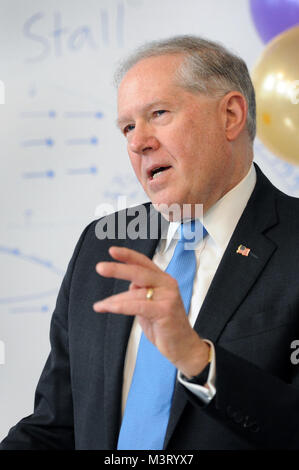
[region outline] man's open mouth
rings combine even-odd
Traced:
[[[150,178],[151,180],[154,179],[160,174],[166,170],[170,168],[170,166],[166,166],[164,167],[159,167],[155,168],[152,170],[151,170],[150,174]]]

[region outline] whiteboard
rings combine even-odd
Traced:
[[[2,228],[0,242],[1,277],[0,296],[0,440],[18,420],[32,412],[35,387],[49,351],[49,325],[60,284],[76,242],[84,227],[99,214],[98,209],[103,202],[116,206],[119,195],[126,206],[147,200],[130,167],[124,140],[115,126],[116,112],[116,94],[112,83],[113,73],[119,60],[144,41],[162,38],[177,34],[197,34],[221,42],[242,56],[251,69],[264,48],[252,22],[247,0],[114,0],[0,0],[0,67],[1,93],[5,92],[5,104],[0,104],[0,131],[1,165],[0,204]],[[297,168],[282,162],[256,141],[256,160],[274,183],[290,194],[299,195],[299,173]]]

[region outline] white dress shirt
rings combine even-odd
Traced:
[[[210,285],[230,239],[254,188],[256,181],[256,172],[253,164],[248,173],[240,183],[222,197],[204,216],[203,224],[209,234],[195,246],[195,251],[197,266],[188,318],[192,327],[193,327]],[[126,402],[134,370],[140,338],[142,331],[136,317],[133,324],[127,347],[124,369],[124,375],[122,395],[122,414],[124,411]],[[160,240],[153,258],[153,262],[164,271],[170,262],[176,246],[177,240],[174,236],[180,223],[176,222],[170,222],[167,231],[167,236]],[[212,358],[206,387],[184,381],[182,374],[178,371],[178,380],[192,392],[205,402],[209,402],[215,396],[216,360],[213,344],[208,341],[212,348]]]

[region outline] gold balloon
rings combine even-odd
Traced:
[[[287,161],[299,165],[299,27],[295,27],[286,31],[273,39],[267,46],[252,73],[252,77],[256,93],[257,111],[257,134],[260,139],[273,153]]]

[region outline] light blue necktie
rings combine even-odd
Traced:
[[[135,368],[119,436],[118,445],[118,450],[135,450],[139,449],[152,450],[162,450],[168,423],[177,370],[173,364],[165,358],[142,332],[137,356]],[[188,315],[192,294],[194,277],[196,271],[195,244],[207,234],[201,223],[197,220],[180,225],[180,236],[172,258],[165,272],[169,274],[177,280],[186,312]]]

